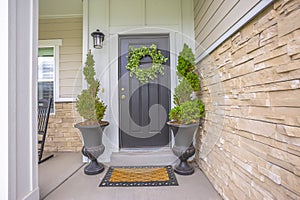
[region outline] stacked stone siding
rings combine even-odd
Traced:
[[[202,98],[206,106],[206,117],[203,132],[197,134],[196,146],[198,150],[196,156],[197,162],[214,186],[224,199],[300,199],[300,19],[300,0],[280,0],[276,2],[248,23],[197,65],[202,81]],[[213,143],[217,141],[214,146],[206,143]],[[214,147],[207,150],[210,145]]]
[[[45,151],[52,152],[63,152],[70,151],[74,152],[76,151],[80,151],[82,147],[82,142],[80,133],[78,129],[74,128],[74,124],[81,121],[81,118],[77,112],[76,113],[75,103],[57,102],[55,104],[55,114],[50,116],[49,121],[45,146]]]

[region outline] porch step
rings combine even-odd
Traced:
[[[163,150],[155,151],[151,150],[153,151],[135,151],[117,152],[113,152],[111,156],[111,160],[110,165],[113,166],[134,166],[153,165],[173,165],[177,162],[177,157],[173,154],[172,150]]]

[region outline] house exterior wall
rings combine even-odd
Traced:
[[[207,0],[194,0],[195,26],[195,38],[197,42],[196,45],[196,60],[200,60],[213,50],[217,46],[221,44],[225,39],[238,29],[261,10],[269,4],[275,0],[255,0],[247,1],[231,0],[227,1]]]
[[[100,81],[100,92],[99,96],[108,106],[104,120],[110,121],[110,126],[105,129],[105,134],[103,138],[106,149],[104,154],[98,160],[105,161],[109,161],[111,152],[119,150],[118,109],[118,66],[117,62],[118,58],[118,35],[123,34],[149,34],[165,33],[170,34],[171,64],[175,70],[177,60],[176,57],[183,47],[183,43],[188,43],[194,50],[193,0],[130,0],[126,1],[120,0],[83,0],[83,21],[79,18],[45,19],[40,19],[39,39],[62,39],[63,44],[60,48],[60,83],[60,98],[74,98],[85,86],[85,82],[81,85],[83,80],[81,67],[85,61],[87,51],[91,48],[95,61],[95,66],[97,77]],[[50,117],[48,132],[48,136],[45,149],[49,151],[77,151],[81,149],[80,134],[77,130],[73,128],[73,124],[82,120],[68,108],[71,107],[75,110],[75,104],[71,102],[67,104],[63,102],[55,102],[55,115]],[[90,34],[99,28],[105,35],[104,47],[99,50],[93,48],[92,39]],[[174,70],[171,83],[173,89],[177,81],[176,75]],[[46,17],[50,14],[44,13]],[[82,43],[81,52],[79,49]],[[81,40],[79,37],[82,32]],[[68,107],[66,111],[64,107]]]
[[[201,0],[195,0],[195,33],[196,33],[195,38],[198,42],[196,48],[196,57],[200,56],[203,52],[207,49],[232,26],[244,15],[254,6],[259,2],[259,0],[245,1],[238,1],[236,0],[224,2],[225,1]]]
[[[104,154],[98,158],[102,161],[109,161],[111,153],[119,151],[119,122],[118,69],[118,39],[119,35],[138,34],[169,34],[170,40],[171,84],[171,91],[177,83],[176,68],[176,64],[178,54],[182,49],[185,42],[194,50],[194,34],[193,11],[193,0],[98,0],[83,0],[83,14],[84,18],[83,23],[84,28],[83,41],[83,56],[87,53],[88,49],[91,49],[94,56],[97,77],[100,81],[101,85],[100,87],[102,91],[99,96],[108,106],[104,119],[111,123],[104,131],[103,142],[106,147]],[[102,49],[94,49],[90,34],[97,29],[100,29],[105,35],[104,45]]]
[[[206,107],[206,116],[202,131],[197,134],[196,141],[196,161],[200,167],[224,199],[300,199],[300,104],[300,20],[299,0],[279,0],[272,4],[264,11],[244,26],[224,42],[207,57],[196,65],[202,78],[202,98]]]
[[[39,19],[39,40],[62,39],[62,45],[59,49],[60,54],[59,57],[59,72],[55,74],[59,75],[59,96],[55,99],[62,99],[66,98],[71,99],[75,99],[80,92],[82,87],[82,36],[82,17],[77,18],[68,18],[46,19]]]
[[[74,126],[75,123],[80,121],[82,119],[76,111],[75,113],[76,107],[74,102],[56,102],[55,105],[55,115],[51,115],[49,119],[48,127],[47,132],[47,136],[44,149],[47,152],[77,152],[81,151],[82,145],[82,141],[80,132]]]
[[[39,0],[39,17],[42,18],[64,18],[69,17],[67,18],[74,17],[82,17],[82,0],[50,0],[52,1],[44,0]]]
[[[44,150],[49,152],[62,151],[80,151],[82,147],[82,143],[79,131],[74,126],[75,123],[81,120],[81,119],[76,110],[74,101],[76,97],[80,92],[82,88],[82,17],[78,17],[74,18],[48,18],[39,20],[39,40],[62,39],[62,44],[59,48],[59,72],[55,74],[59,76],[59,96],[55,98],[55,113],[50,115],[49,122]]]

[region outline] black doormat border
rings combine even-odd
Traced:
[[[171,165],[166,165],[168,166],[110,166],[104,177],[101,182],[99,186],[100,187],[147,187],[166,186],[178,186],[178,182],[175,175],[173,168]],[[138,168],[136,169],[143,168],[166,168],[169,178],[169,180],[167,181],[157,181],[137,182],[110,182],[110,179],[112,175],[114,169],[116,169],[117,168]]]

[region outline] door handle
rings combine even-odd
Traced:
[[[124,92],[125,90],[124,86],[123,88],[122,86],[121,91]]]

